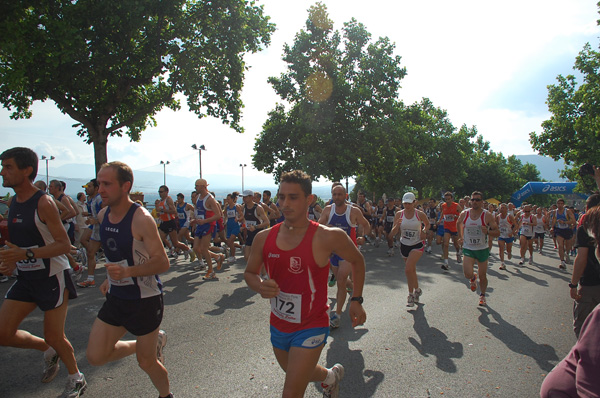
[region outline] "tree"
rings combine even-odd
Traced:
[[[543,121],[542,126],[543,131],[539,134],[530,133],[530,141],[534,149],[538,150],[540,154],[549,156],[555,160],[563,158],[566,165],[565,170],[561,173],[563,177],[578,178],[576,171],[586,161],[600,166],[600,101],[600,53],[593,50],[588,42],[577,57],[574,68],[582,74],[584,83],[578,86],[576,79],[573,75],[564,76],[558,75],[557,84],[548,86],[548,98],[546,102],[552,115],[549,120]]]
[[[289,69],[278,77],[270,77],[269,81],[277,93],[289,106],[289,111],[283,104],[279,104],[270,112],[254,147],[253,164],[259,170],[274,174],[276,181],[282,172],[298,168],[308,172],[315,180],[322,176],[333,180],[338,180],[359,174],[362,163],[374,156],[366,144],[379,121],[388,116],[393,109],[400,82],[406,72],[400,65],[400,57],[393,55],[394,45],[386,38],[380,38],[375,42],[371,42],[371,36],[364,26],[354,19],[344,24],[342,31],[334,31],[325,6],[319,2],[309,9],[306,28],[297,33],[293,46],[285,45],[283,58]]]
[[[31,117],[30,105],[35,101],[52,100],[60,110],[76,121],[77,134],[94,146],[96,169],[107,160],[106,147],[109,136],[126,134],[136,142],[147,126],[156,124],[154,115],[164,107],[176,110],[181,106],[175,95],[181,93],[186,97],[188,105],[199,117],[212,116],[219,118],[238,132],[244,131],[239,123],[242,104],[240,97],[245,69],[243,53],[260,51],[262,45],[268,45],[274,27],[256,3],[240,0],[201,1],[183,0],[63,0],[49,1],[16,0],[3,2],[0,8],[0,102],[11,111],[14,119]]]

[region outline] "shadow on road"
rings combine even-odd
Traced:
[[[495,311],[488,305],[486,308],[477,308],[481,313],[479,317],[479,322],[488,329],[491,334],[506,345],[506,347],[514,352],[528,356],[534,359],[540,368],[546,371],[552,370],[554,366],[550,361],[558,361],[555,349],[548,345],[544,344],[538,344],[516,327],[505,321],[499,313]]]
[[[420,342],[409,336],[409,341],[418,351],[424,357],[428,357],[433,354],[436,358],[436,366],[441,370],[448,373],[454,373],[458,370],[452,358],[461,358],[463,355],[463,345],[458,342],[450,342],[447,336],[440,330],[429,325],[424,312],[424,304],[417,304],[417,310],[408,312],[414,316],[414,329],[420,340]]]
[[[245,307],[254,303],[254,301],[249,301],[250,298],[258,294],[246,286],[235,289],[232,294],[225,294],[217,301],[213,304],[218,307],[210,311],[205,312],[205,314],[215,316],[223,314],[226,310],[231,309],[240,309]]]
[[[354,350],[350,349],[349,342],[354,341],[358,341],[364,334],[368,333],[368,329],[362,328],[352,328],[350,324],[344,324],[341,328],[334,330],[330,336],[334,340],[329,340],[330,342],[326,357],[327,361],[327,368],[338,362],[345,366],[345,375],[342,381],[340,391],[340,396],[367,397],[375,396],[378,385],[383,381],[384,377],[383,372],[370,369],[365,369],[365,361],[361,350]],[[320,390],[320,383],[316,383],[314,386]]]

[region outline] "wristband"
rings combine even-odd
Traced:
[[[569,283],[569,285],[568,283],[569,287],[573,289],[573,288],[577,288],[579,286],[576,284]]]

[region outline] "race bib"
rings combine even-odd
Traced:
[[[203,214],[197,214],[196,217],[196,219],[205,219],[205,215]]]
[[[406,238],[404,239],[412,240],[416,237],[419,232],[418,230],[406,229],[402,231],[402,237]]]
[[[257,222],[255,221],[246,221],[246,223],[247,227],[254,226],[258,225],[257,224]]]
[[[454,220],[455,216],[456,215],[451,214],[447,214],[444,216],[444,220],[447,221],[452,222]]]
[[[480,226],[466,226],[465,229],[465,237],[466,243],[467,241],[469,245],[478,245],[484,242],[483,238],[484,240],[483,232]]]
[[[46,267],[42,258],[34,258],[32,259],[28,259],[17,262],[16,264],[19,271],[27,272],[28,271],[36,271],[45,269]],[[36,246],[26,247],[21,247],[24,249],[29,249],[38,248],[37,244]]]
[[[234,209],[232,210],[227,210],[227,217],[230,218],[235,218],[236,214],[236,210]]]
[[[521,234],[527,236],[531,236],[532,234],[532,226],[530,225],[523,225],[521,229]]]
[[[510,228],[502,226],[504,227],[500,227],[500,231],[501,235],[505,236],[509,234],[509,229]]]
[[[112,279],[109,275],[109,281],[112,286],[124,286],[133,285],[134,283],[133,278],[129,277],[118,280]],[[124,268],[125,268],[129,267],[126,259],[118,262],[111,262],[111,264],[115,264],[119,265]]]
[[[302,296],[299,294],[295,294],[280,292],[277,297],[271,298],[271,312],[277,317],[291,323],[301,323],[301,312]]]
[[[387,215],[386,220],[388,223],[393,223],[394,219],[394,216],[388,216]]]
[[[178,213],[178,218],[181,219],[186,219],[186,214],[184,213]]]

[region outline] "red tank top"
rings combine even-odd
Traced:
[[[277,247],[276,240],[281,224],[272,227],[266,239],[263,250],[263,258],[269,277],[277,282],[281,293],[275,298],[271,298],[271,314],[270,319],[271,325],[281,332],[290,333],[309,328],[329,326],[327,295],[327,282],[329,274],[329,266],[319,267],[314,258],[312,250],[313,238],[319,224],[311,220],[309,226],[301,242],[296,248],[286,251]]]
[[[459,214],[458,209],[458,205],[456,202],[452,202],[449,206],[446,202],[442,204],[442,212],[444,220],[444,229],[453,232],[457,232],[457,221]]]

